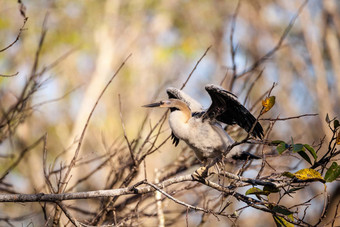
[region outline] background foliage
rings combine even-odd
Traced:
[[[171,86],[180,88],[206,49],[211,46],[183,90],[208,107],[211,100],[203,88],[206,83],[221,84],[238,96],[241,102],[257,116],[260,112],[262,95],[271,88],[273,82],[277,83],[271,94],[276,96],[276,105],[262,117],[270,119],[290,117],[310,113],[319,115],[282,121],[260,120],[265,129],[270,129],[267,140],[281,140],[281,147],[307,144],[317,150],[320,158],[330,149],[326,146],[333,140],[335,152],[339,148],[336,144],[337,128],[333,126],[334,120],[340,113],[340,45],[340,4],[334,0],[321,1],[309,0],[294,21],[303,1],[284,0],[234,1],[160,1],[144,0],[122,1],[40,1],[27,1],[19,2],[0,0],[0,50],[15,41],[20,29],[24,26],[18,41],[0,53],[0,75],[19,74],[11,77],[0,76],[1,137],[0,152],[1,189],[5,193],[49,193],[54,191],[46,182],[43,164],[43,140],[46,153],[45,168],[54,188],[61,194],[63,188],[57,187],[63,167],[68,167],[78,146],[80,152],[77,158],[76,167],[72,169],[66,191],[84,191],[117,188],[121,185],[129,186],[146,178],[151,182],[155,181],[158,169],[163,179],[168,174],[165,170],[181,157],[192,161],[186,173],[190,173],[198,167],[192,152],[182,142],[177,149],[169,142],[161,143],[171,134],[167,123],[149,138],[148,134],[163,114],[162,110],[148,111],[140,106],[166,97],[165,88]],[[107,213],[107,219],[96,220],[96,213],[107,203],[103,200],[70,201],[66,203],[72,215],[78,220],[93,224],[116,223],[126,224],[157,225],[159,221],[156,216],[154,204],[148,205],[141,203],[141,209],[146,209],[138,217],[126,215],[138,205],[128,203],[121,212],[118,205]],[[191,225],[234,225],[246,226],[256,222],[258,226],[274,225],[272,215],[248,207],[237,219],[213,216],[191,211],[186,215],[187,209],[168,200],[164,200],[166,224]],[[50,224],[61,216],[60,222],[65,224],[69,221],[62,212],[56,215],[57,206],[40,203],[0,203],[0,219],[3,223],[41,226],[46,223]],[[292,173],[311,166],[299,156],[287,151],[278,157],[276,146],[256,146],[257,154],[268,154],[268,164],[263,171],[263,175],[288,171]],[[211,201],[220,195],[200,187],[187,191],[183,185],[177,189],[176,196],[189,204],[211,207]],[[287,208],[302,203],[317,195],[324,193],[325,187],[316,181],[292,196],[285,197],[282,202]],[[93,114],[80,147],[78,142],[92,108],[107,82],[128,55],[132,55],[107,89]],[[123,181],[129,173],[123,163],[128,163],[130,147],[141,150],[140,157],[147,156],[141,160],[138,170],[129,183]],[[317,196],[307,204],[309,208],[304,220],[309,223],[316,223],[324,208],[325,196]],[[327,218],[323,219],[325,225],[333,218],[339,199],[339,182],[335,181],[327,185],[327,193],[330,197]],[[248,177],[255,177],[262,162],[254,162],[244,175]],[[227,209],[230,214],[245,205],[234,201]],[[236,128],[227,128],[236,141],[243,137]],[[283,42],[277,45],[291,22],[294,22]],[[242,164],[226,166],[230,172],[236,172]],[[155,146],[160,148],[147,155],[148,146]],[[46,133],[48,138],[40,140],[38,146],[31,146]],[[160,134],[154,145],[149,141]],[[120,198],[114,203],[123,206]],[[275,47],[273,54],[263,59]],[[206,192],[205,201],[199,195]],[[242,188],[240,192],[245,193],[248,188]],[[272,200],[277,199],[276,195],[270,195]],[[326,168],[333,164],[328,160]],[[124,135],[130,143],[129,148]]]

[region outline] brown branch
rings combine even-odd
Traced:
[[[13,74],[4,75],[6,74],[0,74],[0,77],[13,77],[18,75],[20,73],[18,72],[17,72]]]
[[[298,10],[294,17],[291,20],[289,24],[285,29],[279,40],[275,46],[263,56],[255,62],[249,67],[239,74],[236,75],[236,79],[238,79],[242,77],[248,73],[254,70],[265,61],[269,58],[275,53],[279,50],[282,45],[283,41],[285,40],[288,35],[294,24],[301,12],[304,7],[308,2],[308,0],[305,0],[301,5]]]
[[[21,151],[18,157],[4,172],[0,179],[0,181],[1,183],[10,172],[11,171],[18,165],[28,151],[32,150],[35,147],[44,139],[44,136],[42,136],[35,142],[34,143],[23,150]]]
[[[274,215],[279,216],[283,218],[288,222],[294,224],[298,226],[310,226],[309,224],[304,222],[301,220],[295,221],[294,219],[293,221],[288,218],[284,215],[271,210],[266,207],[271,203],[269,203],[260,201],[244,195],[227,188],[208,180],[204,179],[205,180],[199,181],[203,184],[204,184],[221,192],[223,192],[236,198],[236,199],[241,201],[245,203],[249,206],[262,211],[273,214]]]
[[[28,19],[29,18],[25,17],[24,20],[23,24],[19,30],[18,34],[15,40],[7,46],[2,49],[0,49],[0,53],[1,52],[5,51],[14,45],[19,39],[23,31],[25,30],[24,27]]]
[[[37,72],[38,65],[39,63],[39,59],[43,44],[47,33],[47,29],[46,26],[49,14],[47,13],[44,18],[43,25],[42,23],[42,28],[40,37],[37,50],[35,54],[35,56],[33,66],[31,71],[30,80],[35,78],[39,75],[35,72]],[[29,87],[27,86],[26,86],[23,93],[25,93],[25,90]],[[33,81],[34,83],[34,80]]]
[[[76,48],[72,48],[64,53],[55,60],[50,63],[50,64],[45,66],[38,74],[37,72],[37,75],[41,75],[46,72],[52,69],[62,62],[64,60],[78,49],[78,47],[74,47]]]
[[[332,221],[330,222],[332,223],[331,226],[334,226],[335,222],[337,218],[339,206],[340,204],[340,199],[336,206],[334,216]]]
[[[69,220],[73,225],[79,227],[77,226],[81,226],[79,222],[74,218],[72,216],[67,209],[62,203],[62,202],[57,201],[56,203],[64,213]]]
[[[270,186],[275,187],[277,188],[286,186],[291,184],[291,181],[286,182],[282,183],[277,183],[273,181],[267,180],[261,180],[249,178],[244,177],[234,174],[224,171],[225,172],[216,173],[219,175],[242,182],[247,183],[251,185],[255,185]],[[211,174],[216,174],[214,173],[213,173]],[[246,185],[245,185],[243,186],[248,186]]]
[[[20,4],[19,10],[21,15],[25,20],[27,18],[26,13],[26,7],[22,2],[21,0],[18,0],[19,6]]]
[[[157,191],[161,193],[165,196],[170,199],[176,203],[186,207],[186,208],[195,210],[196,211],[201,211],[205,213],[210,213],[214,212],[211,210],[207,210],[200,207],[194,206],[186,203],[175,198],[169,194],[162,190],[160,188],[153,184],[148,182],[144,182],[144,184],[146,184],[150,186]]]
[[[51,193],[55,193],[58,191],[54,190],[54,189],[47,173],[46,165],[47,155],[47,133],[46,133],[43,138],[44,143],[43,148],[43,169],[45,180],[46,183],[50,192]]]
[[[295,119],[303,117],[313,116],[317,116],[319,114],[303,114],[301,115],[295,116],[283,118],[278,118],[280,117],[274,118],[261,118],[258,120],[269,121],[284,121],[288,120]]]
[[[224,154],[226,154],[234,147],[244,143],[247,143],[249,138],[250,138],[251,134],[253,131],[255,127],[263,113],[264,107],[262,106],[261,110],[255,121],[252,126],[247,135],[243,140],[239,142],[235,141],[233,144],[229,145],[227,149],[224,152]],[[276,85],[275,81],[270,89],[269,88],[268,94],[267,96],[269,97],[272,91]]]
[[[213,214],[232,217],[224,213],[215,213],[214,211],[202,208],[185,203],[175,198],[161,189],[163,189],[171,185],[184,182],[198,182],[227,195],[230,195],[241,201],[246,203],[249,206],[254,208],[283,218],[289,222],[299,226],[306,226],[307,224],[301,220],[295,218],[294,221],[287,219],[287,217],[268,208],[269,205],[277,205],[265,201],[253,199],[253,198],[243,195],[230,188],[205,179],[194,179],[192,175],[186,175],[182,176],[178,176],[164,181],[155,185],[146,181],[139,182],[132,187],[128,187],[116,189],[69,193],[53,194],[46,194],[42,193],[36,194],[0,194],[0,202],[48,202],[57,203],[64,200],[71,200],[84,199],[108,197],[116,197],[126,195],[139,194],[139,195],[148,193],[158,191],[170,199],[179,204],[191,209]],[[263,181],[257,180],[251,181],[247,178],[236,176],[232,174],[228,174],[229,177],[239,180],[261,185],[269,185],[268,181]],[[282,187],[285,185],[280,185],[276,184],[276,186]],[[148,185],[141,187],[142,184]],[[224,176],[228,176],[225,172]]]
[[[83,192],[65,193],[55,194],[46,194],[42,193],[34,194],[0,194],[0,202],[53,202],[67,200],[73,200],[94,198],[111,197],[119,196],[124,195],[139,194],[143,194],[155,191],[151,186],[147,186],[138,188],[135,186],[133,187],[128,187],[116,189],[104,190],[91,191]],[[193,181],[192,175],[185,175],[183,176],[175,177],[164,181],[157,186],[160,188],[164,188],[170,185],[182,182],[189,181]],[[145,182],[140,182],[141,185]]]
[[[34,65],[32,68],[31,74],[23,89],[22,90],[17,102],[10,107],[7,111],[3,110],[3,115],[0,120],[0,128],[7,127],[1,131],[3,132],[0,138],[0,142],[6,138],[11,136],[16,129],[18,125],[24,121],[26,117],[30,114],[28,107],[27,109],[28,104],[32,97],[35,92],[40,88],[41,84],[36,79],[36,69],[38,66],[38,61],[41,50],[46,33],[45,23],[46,21],[46,16],[42,27],[42,31],[40,37],[38,48],[35,55],[34,61]]]
[[[243,105],[245,106],[247,101],[248,101],[249,96],[255,84],[260,78],[263,74],[263,70],[261,70],[257,77],[255,79],[251,84],[247,92]]]
[[[125,140],[128,146],[129,151],[130,155],[132,161],[135,166],[137,165],[137,163],[135,159],[131,145],[127,136],[126,131],[125,125],[123,119],[122,112],[121,99],[119,94],[118,96],[119,102],[120,118],[122,127]]]
[[[77,180],[77,182],[72,186],[67,189],[70,191],[71,191],[79,184],[87,180],[88,179],[100,170],[105,167],[106,164],[110,161],[113,156],[114,155],[110,155],[107,159],[105,159],[102,163],[98,165],[95,169],[85,176]],[[94,160],[96,160],[95,158]]]
[[[125,64],[127,60],[131,57],[132,54],[129,54],[127,58],[123,61],[106,85],[100,94],[95,103],[89,115],[81,134],[73,159],[72,159],[64,178],[63,182],[66,182],[71,172],[71,171],[75,164],[84,138],[85,137],[85,133],[86,131],[91,118],[101,98],[113,80],[120,71]],[[60,192],[65,189],[66,186],[65,184],[65,187],[61,187],[59,191]]]
[[[236,21],[239,10],[241,3],[241,1],[239,0],[237,6],[235,10],[235,12],[232,17],[231,27],[230,40],[230,49],[231,53],[232,67],[233,73],[229,86],[229,91],[232,91],[233,86],[235,81],[237,77],[237,66],[235,60],[236,53],[237,47],[235,49],[233,44],[234,42],[234,37]]]
[[[186,81],[185,81],[180,89],[181,90],[184,88],[191,77],[193,73],[196,69],[198,65],[205,56],[211,47],[212,46],[209,46],[201,57],[197,62],[193,69],[187,78]]]

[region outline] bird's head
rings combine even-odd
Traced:
[[[148,104],[141,107],[146,107],[151,108],[155,107],[170,108],[171,112],[177,111],[175,112],[177,113],[178,111],[185,115],[184,122],[186,123],[189,119],[191,117],[191,113],[190,109],[186,103],[180,100],[176,99],[170,99],[162,101],[156,103]]]
[[[141,106],[144,107],[152,108],[155,107],[168,108],[177,107],[178,103],[179,100],[173,99],[168,99],[170,100],[166,100],[158,102],[145,105]]]

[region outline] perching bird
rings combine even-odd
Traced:
[[[230,125],[237,124],[248,132],[253,128],[251,134],[255,137],[262,138],[263,134],[263,128],[255,118],[243,105],[239,103],[236,96],[220,87],[215,85],[207,85],[205,88],[211,97],[212,103],[207,110],[203,110],[203,107],[195,100],[182,91],[175,88],[167,88],[169,99],[164,101],[143,106],[146,107],[161,107],[170,108],[171,112],[169,118],[169,123],[172,130],[172,138],[176,147],[180,139],[186,142],[194,151],[198,159],[206,164],[210,160],[220,159],[224,153],[227,158],[244,155],[239,146],[235,146],[228,152],[228,146],[234,143],[233,139],[228,135],[221,125],[223,123]]]

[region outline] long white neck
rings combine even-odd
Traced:
[[[187,104],[184,102],[180,100],[175,99],[171,99],[172,102],[171,106],[177,109],[179,109],[171,113],[177,112],[181,112],[183,116],[178,120],[184,120],[186,124],[186,122],[191,118],[191,111]]]

